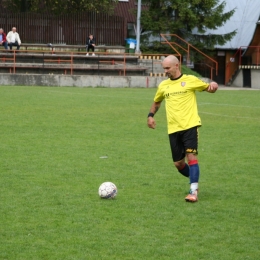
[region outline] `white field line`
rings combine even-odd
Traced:
[[[199,114],[205,114],[217,116],[223,117],[236,118],[245,119],[249,119],[260,120],[260,118],[246,117],[235,116],[222,114],[218,114],[206,112],[199,111]],[[260,108],[260,107],[246,106],[236,105],[220,103],[212,103],[202,102],[198,104],[198,106],[209,105],[226,106],[238,107],[253,108]],[[71,94],[80,94],[78,95],[87,94],[88,96],[92,96],[99,97],[97,96],[107,97],[111,97],[108,95],[90,95],[87,93],[79,93],[71,92],[53,91],[48,91],[54,93]],[[125,97],[129,98],[130,97],[126,95]],[[152,97],[151,101],[151,103],[153,99]],[[140,98],[136,97],[134,98],[138,98],[138,99]],[[149,98],[144,98],[147,99]]]
[[[249,119],[260,120],[260,118],[248,117],[234,116],[222,114],[218,114],[206,112],[199,112],[199,114],[204,114],[217,116],[224,117],[234,118],[245,119]]]
[[[209,105],[226,106],[242,107],[253,108],[260,108],[260,106],[256,107],[240,105],[236,105],[221,103],[216,103],[202,102],[198,102],[198,105]],[[52,91],[48,91],[52,93],[71,94],[76,94],[80,95],[85,94],[89,96],[95,96],[110,97],[114,98],[113,96],[105,95],[97,95],[93,94],[93,95],[90,94],[85,92],[84,94],[84,92],[78,93],[72,92],[56,91],[50,90]],[[122,95],[124,96],[128,98],[130,98],[126,95]],[[139,97],[135,97],[133,98],[138,98],[139,100]],[[153,95],[152,97],[152,102],[153,100]],[[137,92],[133,92],[131,93],[135,93]],[[142,99],[144,99],[143,97]],[[129,95],[129,92],[128,93]],[[155,95],[155,92],[154,93]]]
[[[260,108],[260,106],[253,106],[237,105],[228,104],[220,103],[213,103],[201,102],[197,104],[200,105],[210,105],[223,106],[238,107],[253,108]]]
[[[254,108],[260,108],[259,106],[252,106],[236,105],[220,103],[214,103],[202,102],[198,102],[198,106],[209,105],[224,106],[237,107]],[[113,96],[105,95],[95,95],[87,93],[79,93],[71,92],[53,91],[48,91],[52,93],[70,94],[76,94],[80,95],[85,94],[89,96],[102,97],[109,97],[114,98]],[[148,100],[149,99],[148,98],[133,97],[131,98],[139,99],[143,99]],[[125,97],[129,99],[129,97],[128,95],[124,95]],[[151,99],[150,97],[149,100],[153,101],[153,97]],[[121,97],[122,99],[122,96]]]

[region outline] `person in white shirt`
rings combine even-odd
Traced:
[[[9,32],[6,37],[8,44],[10,48],[10,50],[12,50],[12,46],[17,46],[17,50],[21,49],[20,48],[21,42],[19,35],[16,31],[16,27],[14,27],[13,26],[12,31]]]

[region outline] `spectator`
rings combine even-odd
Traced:
[[[5,34],[3,29],[1,27],[0,30],[0,45],[3,45],[5,49],[8,49],[8,44],[6,40],[6,34]]]
[[[14,27],[11,29],[13,30],[8,33],[6,39],[7,37],[7,41],[10,48],[10,50],[12,50],[12,46],[17,46],[17,50],[21,49],[20,48],[21,42],[19,35],[16,31],[16,27]]]
[[[89,49],[91,49],[93,53],[92,52],[92,56],[95,56],[94,52],[95,48],[95,40],[92,34],[91,33],[87,39],[86,44],[87,52],[86,56],[90,55],[89,54],[88,51],[89,53]]]

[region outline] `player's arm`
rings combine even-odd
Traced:
[[[218,88],[218,84],[215,82],[211,82],[207,88],[204,90],[210,93],[215,93],[216,92]]]
[[[148,127],[154,129],[156,125],[156,123],[153,117],[154,117],[154,116],[159,109],[161,104],[161,102],[153,102],[152,106],[151,107],[148,115],[147,122]]]

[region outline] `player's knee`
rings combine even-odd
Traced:
[[[185,161],[181,160],[183,161],[180,161],[174,162],[175,167],[179,170],[183,169],[185,166]]]
[[[198,162],[197,154],[193,153],[190,153],[186,154],[186,155],[188,163],[191,161],[197,160]]]

